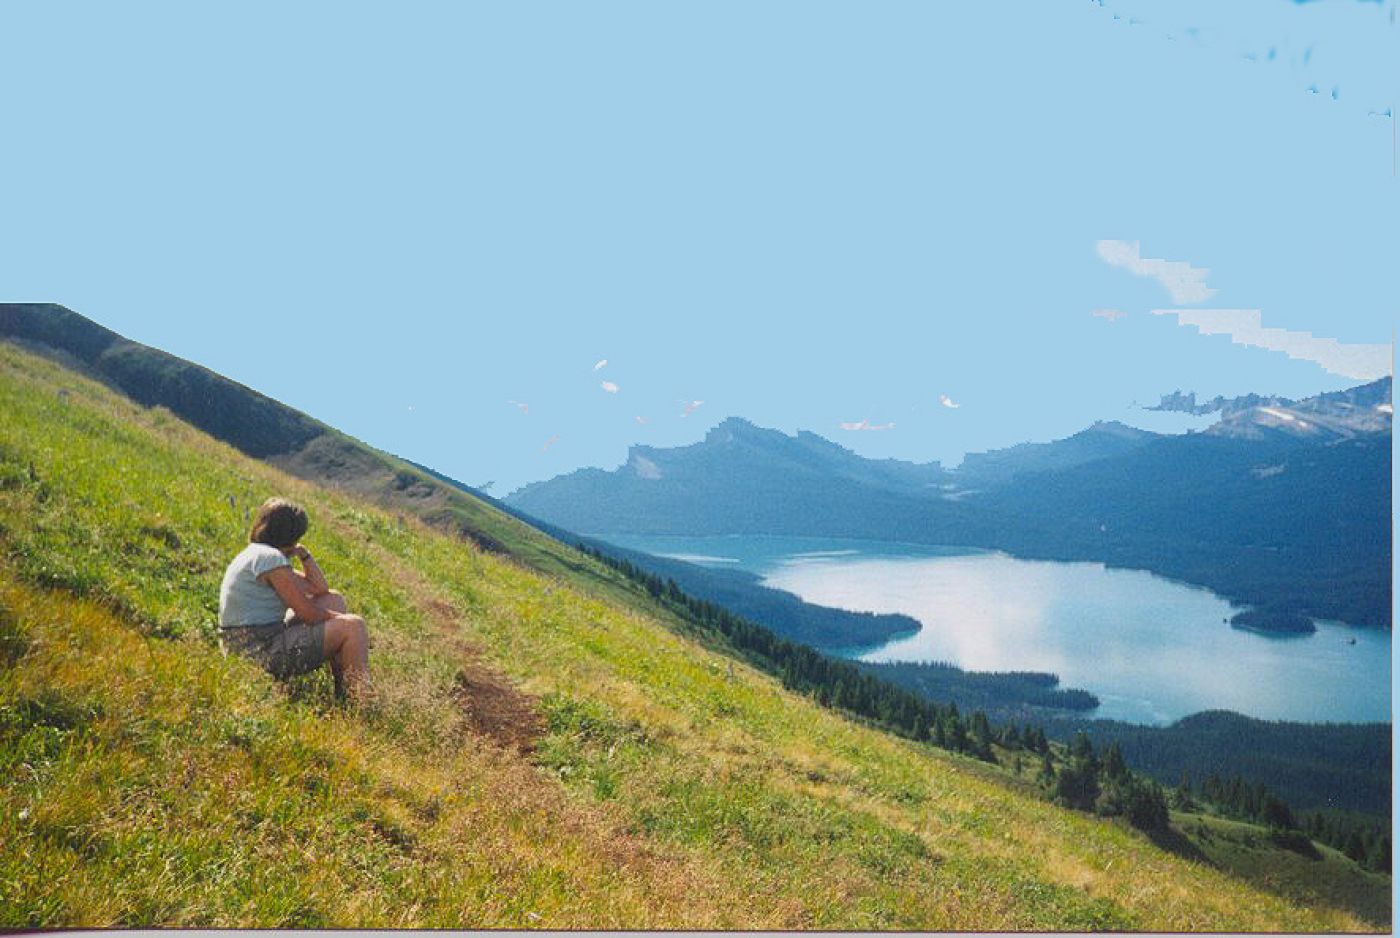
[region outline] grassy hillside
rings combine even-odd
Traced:
[[[161,409],[146,410],[73,373],[0,342],[0,735],[0,926],[161,925],[928,929],[1377,930],[1383,923],[1331,908],[1317,894],[1271,895],[1209,865],[1168,854],[1131,829],[1050,806],[995,769],[864,728],[782,689],[776,681],[679,636],[609,570],[463,497],[508,557],[345,493],[306,484],[210,439]],[[362,713],[334,709],[323,676],[280,685],[243,660],[221,656],[212,638],[219,575],[243,541],[251,508],[274,491],[302,501],[313,516],[309,542],[334,583],[371,622],[379,700]],[[537,555],[543,572],[513,559]]]
[[[196,364],[126,338],[58,304],[0,304],[0,336],[99,381],[141,405],[159,407],[246,454],[272,463],[292,474],[330,488],[351,492],[384,506],[411,513],[444,530],[470,538],[484,549],[513,556],[540,571],[569,575],[586,574],[591,568],[578,566],[576,554],[524,524],[461,493],[459,484],[446,484],[416,466],[373,449],[285,405]]]

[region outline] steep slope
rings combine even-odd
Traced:
[[[20,341],[38,349],[57,351],[64,361],[113,386],[137,402],[150,406],[160,404],[195,426],[253,456],[260,458],[297,451],[329,428],[265,396],[202,367],[129,340],[61,306],[53,304],[0,304],[0,336]]]
[[[1169,856],[1136,832],[1047,805],[977,763],[852,724],[744,666],[685,639],[601,568],[575,554],[579,576],[547,576],[349,495],[302,483],[203,436],[160,409],[143,410],[52,364],[0,345],[0,760],[9,783],[0,791],[0,915],[9,926],[131,924],[583,927],[1272,930],[1367,930],[1377,923],[1257,891],[1213,869]],[[324,679],[278,684],[237,658],[222,658],[209,640],[219,573],[243,536],[249,508],[272,491],[306,503],[315,525],[309,537],[334,582],[373,623],[379,702],[361,715],[328,709]]]
[[[0,304],[0,337],[95,379],[143,405],[160,407],[248,455],[263,459],[300,478],[371,499],[378,504],[411,513],[438,528],[467,537],[485,549],[508,554],[545,572],[562,574],[579,571],[576,554],[518,520],[485,506],[480,499],[442,482],[420,468],[379,451],[266,396],[193,363],[127,339],[58,304]]]

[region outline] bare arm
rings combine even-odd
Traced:
[[[299,543],[292,554],[300,559],[303,567],[303,573],[298,575],[303,582],[305,588],[312,598],[323,595],[331,591],[328,582],[310,552]]]
[[[302,577],[288,566],[281,566],[262,575],[266,582],[274,588],[282,600],[302,622],[317,623],[333,617],[335,613],[322,609],[316,605],[301,584]]]

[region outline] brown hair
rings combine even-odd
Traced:
[[[300,506],[280,497],[273,497],[264,502],[258,510],[249,535],[249,542],[268,545],[280,550],[294,546],[307,531],[309,524],[308,516]]]

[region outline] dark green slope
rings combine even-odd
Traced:
[[[972,501],[999,520],[996,546],[1029,556],[1070,560],[1100,560],[1112,565],[1139,568],[1208,587],[1237,602],[1369,625],[1390,625],[1390,434],[1385,432],[1323,446],[1281,436],[1260,441],[1202,434],[1162,439],[1119,457],[1062,471],[1021,477],[1017,485]]]
[[[1102,748],[1117,742],[1130,764],[1168,785],[1176,785],[1186,772],[1198,785],[1212,773],[1226,779],[1237,774],[1273,789],[1297,810],[1336,809],[1389,818],[1392,792],[1391,728],[1389,724],[1314,724],[1259,720],[1228,711],[1209,711],[1191,715],[1166,727],[1150,727],[1100,720],[1055,719],[1043,721],[1048,736],[1066,741],[1082,729]]]
[[[162,405],[190,424],[258,459],[293,452],[328,431],[328,427],[276,401],[205,368],[150,347],[129,340],[57,304],[0,304],[0,336],[16,339],[39,351],[55,351],[80,363],[83,370],[146,406]]]

